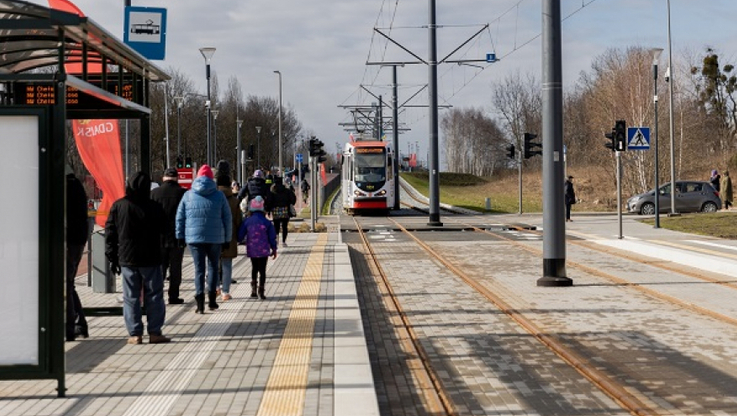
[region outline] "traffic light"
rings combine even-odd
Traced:
[[[527,159],[535,155],[542,155],[542,150],[532,150],[537,147],[542,148],[542,144],[533,142],[532,140],[536,139],[537,135],[530,133],[524,133],[524,158]]]
[[[183,157],[179,156],[176,161],[176,168],[178,169],[182,169],[184,165],[183,162],[182,158]]]
[[[322,163],[326,161],[326,153],[323,149],[324,144],[313,136],[309,141],[309,151],[310,156],[317,159],[317,163]]]
[[[512,144],[508,144],[506,147],[507,152],[507,156],[511,159],[515,159],[515,146]]]
[[[248,160],[253,160],[254,156],[254,144],[250,144],[248,148],[247,155]]]
[[[612,151],[615,151],[616,147],[615,140],[615,130],[614,127],[610,133],[605,133],[605,137],[610,140],[609,141],[605,143],[605,146]]]
[[[625,120],[615,120],[615,125],[612,129],[611,133],[605,133],[605,137],[610,141],[604,144],[606,147],[613,151],[626,151],[627,146],[626,135],[626,131],[627,129]]]
[[[614,139],[615,147],[617,151],[626,151],[627,147],[627,143],[626,139],[627,135],[626,133],[627,129],[625,120],[617,120],[615,124],[614,133]]]
[[[185,163],[184,167],[187,168],[192,168],[192,162],[191,157],[186,157],[185,159]]]

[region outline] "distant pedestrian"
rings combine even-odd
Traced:
[[[729,172],[725,170],[724,172],[724,176],[721,181],[721,190],[720,195],[724,203],[724,209],[727,210],[732,206],[733,193],[731,179],[729,175]]]
[[[141,303],[141,291],[143,290],[147,315],[147,331],[149,335],[149,343],[153,344],[170,342],[172,340],[161,333],[165,318],[165,308],[160,245],[162,236],[166,231],[167,223],[164,211],[160,204],[150,199],[150,178],[146,172],[136,172],[128,179],[125,197],[118,199],[111,207],[105,227],[105,253],[115,273],[122,274],[124,304],[123,308],[125,324],[129,334],[128,344],[142,344],[143,329]]]
[[[219,262],[221,251],[229,248],[232,235],[232,215],[225,195],[217,189],[213,173],[209,165],[203,165],[198,172],[197,178],[193,181],[191,189],[185,193],[178,207],[176,219],[176,236],[181,246],[185,243],[189,246],[195,268],[195,287],[196,313],[204,314],[204,294],[207,289],[210,310],[217,310],[219,306],[216,302],[216,295]],[[205,277],[207,273],[207,287],[205,287]]]
[[[709,181],[714,188],[717,192],[720,192],[720,187],[721,177],[717,170],[715,169],[711,171],[711,176],[709,180]]]
[[[86,193],[83,186],[68,164],[66,170],[66,259],[66,311],[67,315],[66,324],[66,341],[74,341],[76,336],[80,335],[85,338],[89,338],[88,326],[78,294],[75,288],[75,277],[88,240],[89,228],[87,204],[88,204]]]
[[[262,300],[266,299],[265,292],[266,270],[269,256],[271,255],[273,259],[277,259],[277,244],[275,226],[264,216],[264,200],[259,196],[253,199],[249,205],[249,209],[252,213],[243,223],[239,229],[238,234],[238,241],[246,245],[246,252],[251,261],[252,269],[252,290],[251,297],[254,298],[260,297]]]
[[[232,265],[233,259],[237,257],[238,252],[237,243],[237,232],[242,222],[242,217],[237,199],[237,195],[234,194],[230,185],[232,181],[228,175],[218,176],[216,183],[220,191],[225,195],[232,217],[232,230],[230,244],[222,250],[220,261],[221,270],[222,300],[225,301],[232,299],[230,292],[230,286],[232,282]]]
[[[566,222],[570,222],[572,221],[570,217],[571,211],[571,206],[576,203],[576,199],[574,187],[572,181],[574,176],[569,176],[565,182],[564,187],[564,195],[566,214]]]
[[[310,185],[305,177],[303,179],[300,185],[301,195],[302,193],[302,199],[304,204],[307,204],[308,198],[309,197]]]
[[[282,177],[276,177],[270,193],[270,197],[267,204],[267,212],[271,213],[276,232],[278,238],[281,228],[281,239],[283,247],[287,247],[287,242],[288,228],[290,217],[291,208],[296,202],[296,196],[293,191],[286,187],[282,182]]]
[[[266,182],[264,173],[260,170],[256,170],[251,178],[249,178],[241,190],[238,195],[238,201],[245,199],[248,203],[257,196],[261,196],[266,201],[269,191],[269,186]]]
[[[162,236],[161,243],[162,267],[162,276],[166,281],[167,269],[170,274],[169,280],[168,297],[168,303],[171,305],[184,303],[184,299],[179,297],[182,278],[182,266],[183,256],[185,248],[180,246],[175,235],[175,223],[177,210],[180,202],[186,190],[178,184],[178,172],[173,168],[168,168],[164,173],[162,185],[151,191],[151,199],[161,204],[165,214],[168,225],[166,234]]]

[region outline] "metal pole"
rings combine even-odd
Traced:
[[[669,130],[670,140],[670,160],[671,192],[671,215],[676,214],[675,201],[675,185],[677,180],[675,170],[675,153],[674,130],[673,99],[674,72],[672,61],[671,29],[670,12],[670,0],[667,0],[667,12],[668,16],[667,20],[668,34],[669,64],[668,65],[670,74],[667,80],[669,87],[669,118],[670,126]]]
[[[564,183],[563,170],[563,137],[562,61],[560,0],[544,0],[542,13],[543,25],[543,132],[543,225],[545,232],[543,236],[543,276],[537,282],[537,286],[572,286],[572,280],[566,276],[565,208],[563,187]]]
[[[395,179],[394,184],[394,203],[393,210],[400,210],[400,199],[399,176],[399,166],[400,162],[399,149],[398,100],[397,65],[393,65],[393,96],[392,100],[393,112],[393,147],[395,152],[394,157],[393,175]]]
[[[245,169],[245,159],[242,154],[241,133],[241,127],[244,120],[236,119],[237,127],[237,144],[236,149],[237,173],[236,180],[243,184],[243,179],[242,174]]]
[[[518,163],[518,213],[520,216],[523,212],[523,193],[522,170],[522,156],[523,149],[519,146],[519,148],[517,152],[516,159]]]
[[[211,137],[211,128],[210,124],[211,110],[211,103],[210,80],[210,65],[208,62],[206,65],[207,91],[207,101],[206,105],[207,109],[207,154],[206,161],[208,165],[212,165],[211,160],[211,149],[210,145]]]
[[[181,109],[182,105],[179,101],[177,110],[178,114],[178,119],[177,121],[178,125],[177,130],[178,135],[177,139],[177,156],[179,157],[183,156],[181,150]]]
[[[279,70],[273,71],[278,74],[279,86],[279,98],[278,121],[278,135],[279,133],[278,142],[278,147],[279,145],[278,153],[279,169],[278,167],[279,175],[283,176],[283,170],[282,147],[282,75]]]
[[[622,215],[622,208],[621,185],[621,177],[622,173],[621,168],[621,153],[618,149],[615,153],[616,157],[617,183],[617,208],[618,216],[619,234],[618,238],[621,239],[623,238]]]
[[[213,119],[212,124],[213,122],[213,145],[212,149],[213,159],[212,157],[213,163],[217,163],[218,159],[217,152],[217,125],[216,123],[219,112],[219,110],[211,110],[211,112]]]
[[[653,68],[654,90],[654,135],[653,139],[654,151],[654,171],[655,193],[654,197],[655,207],[655,221],[654,228],[660,228],[660,220],[659,211],[660,207],[659,200],[660,195],[659,186],[659,166],[658,143],[658,94],[657,89],[658,63],[658,58],[663,49],[653,50]],[[671,184],[671,192],[675,192],[675,184]]]
[[[428,76],[429,116],[429,143],[430,149],[429,218],[428,225],[435,226],[441,226],[444,224],[440,221],[439,206],[439,166],[438,143],[438,107],[437,84],[437,68],[436,19],[436,4],[435,0],[429,0],[429,20],[428,31],[429,55],[428,64],[429,72]]]

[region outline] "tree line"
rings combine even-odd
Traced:
[[[616,165],[614,153],[605,147],[605,134],[610,132],[616,120],[624,119],[630,127],[640,126],[651,127],[651,151],[628,151],[623,153],[623,191],[625,195],[642,192],[654,186],[653,126],[655,114],[653,61],[648,50],[641,47],[630,47],[625,49],[610,49],[593,59],[590,70],[582,72],[572,87],[564,92],[564,130],[563,141],[567,149],[567,165],[597,169],[612,179],[601,186],[614,191],[616,187]],[[715,50],[707,48],[701,59],[692,54],[674,63],[673,76],[665,77],[667,62],[660,62],[658,79],[658,119],[659,179],[661,184],[670,181],[670,82],[673,90],[673,128],[676,178],[706,180],[711,169],[737,169],[735,154],[735,137],[737,133],[737,102],[734,97],[737,83],[733,65],[721,63]],[[517,161],[508,158],[506,146],[513,143],[518,153],[523,149],[524,132],[539,134],[538,141],[542,141],[542,99],[540,83],[534,75],[517,72],[492,84],[488,109],[466,108],[452,109],[441,118],[444,151],[448,171],[489,177],[516,168]],[[540,157],[521,161],[526,168],[538,169],[542,162]]]

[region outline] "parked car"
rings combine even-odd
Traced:
[[[701,181],[676,181],[675,208],[678,213],[686,212],[715,212],[721,209],[722,203],[719,194],[712,186],[709,182]],[[633,196],[627,200],[627,211],[631,213],[636,213],[642,215],[653,215],[655,211],[654,189],[650,191]],[[671,184],[667,183],[660,188],[658,204],[659,203],[659,212],[669,212],[671,207]]]

